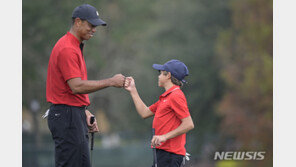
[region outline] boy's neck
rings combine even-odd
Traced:
[[[165,90],[166,91],[170,89],[170,88],[174,86],[175,85],[171,82],[167,82],[164,86]]]

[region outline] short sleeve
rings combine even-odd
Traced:
[[[186,99],[184,95],[182,94],[176,94],[173,96],[171,96],[170,101],[171,107],[172,109],[176,114],[179,119],[182,119],[187,117],[191,115],[190,114],[188,108]]]
[[[59,54],[57,62],[57,65],[61,72],[64,79],[64,81],[66,81],[72,78],[78,78],[78,77],[82,78],[82,74],[81,72],[79,59],[77,54],[74,49],[68,48],[64,48]]]
[[[150,111],[154,113],[154,115],[156,111],[159,103],[159,99],[157,102],[153,104],[149,107]]]

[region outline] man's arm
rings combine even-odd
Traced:
[[[118,74],[110,78],[102,80],[95,81],[89,80],[81,80],[81,78],[73,78],[68,80],[67,82],[73,93],[74,94],[86,94],[94,92],[111,86],[116,87],[123,87],[125,78],[123,75],[119,74]]]
[[[167,140],[175,137],[188,132],[188,131],[193,129],[194,127],[194,125],[191,116],[189,116],[181,120],[182,122],[179,127],[171,131],[166,134],[162,135],[156,135],[152,137],[151,143],[153,146],[157,146],[161,145],[161,143],[165,142]]]
[[[130,93],[132,98],[135,105],[137,111],[140,116],[144,119],[145,119],[154,115],[154,113],[150,111],[150,110],[142,100],[139,95],[136,88],[134,80],[132,77],[128,77],[126,78],[125,89],[128,90]]]

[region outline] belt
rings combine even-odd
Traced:
[[[52,102],[50,108],[53,107],[59,107],[57,106],[66,107],[73,107],[78,108],[82,110],[85,110],[89,107],[87,106],[73,106],[62,104],[52,104]],[[46,114],[42,115],[43,120],[44,119],[47,118],[50,110],[49,108],[45,113]]]
[[[73,107],[80,108],[81,109],[85,109],[85,110],[89,107],[84,105],[82,106],[72,106],[64,104],[52,104],[51,106],[55,107],[58,106]]]

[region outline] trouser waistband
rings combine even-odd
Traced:
[[[83,110],[85,110],[89,107],[87,106],[72,106],[64,104],[51,104],[51,107],[68,107],[77,108]]]

